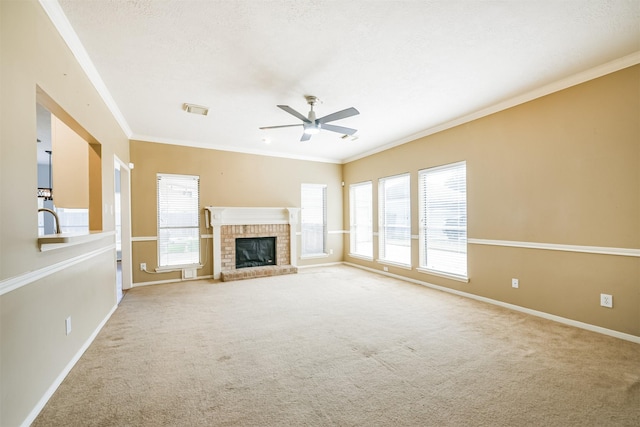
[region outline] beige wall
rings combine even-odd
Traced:
[[[135,165],[132,175],[132,220],[134,284],[175,279],[181,277],[179,272],[156,274],[142,273],[138,267],[141,262],[147,263],[147,270],[153,270],[157,265],[157,241],[136,241],[136,237],[157,237],[156,173],[168,173],[200,176],[200,206],[257,207],[300,207],[301,183],[327,184],[328,230],[328,247],[334,254],[324,258],[297,261],[299,266],[342,261],[343,228],[342,217],[342,165],[271,157],[137,141],[131,141],[131,160]],[[212,275],[212,239],[202,239],[207,245],[206,266],[197,272],[199,276]],[[201,234],[212,234],[211,229],[205,230],[203,217],[201,217]],[[205,251],[203,247],[201,256],[205,262]],[[298,235],[298,252],[300,246]]]
[[[640,249],[640,66],[634,66],[483,118],[344,165],[345,186],[370,179],[374,184],[374,218],[377,218],[377,180],[385,176],[409,172],[412,180],[413,212],[412,234],[418,235],[417,176],[420,169],[465,160],[467,164],[468,206],[468,238],[482,239]],[[391,273],[633,335],[640,336],[640,258],[633,257],[468,244],[468,284],[418,272],[418,240],[413,240],[413,271],[389,267]],[[346,261],[380,270],[384,266],[377,262],[366,262],[345,254]],[[614,309],[599,307],[600,293],[613,294]],[[344,192],[344,224],[349,224],[348,190]],[[520,289],[511,289],[511,278],[520,278]],[[344,244],[348,253],[348,234]]]
[[[0,426],[21,425],[54,382],[115,305],[115,260],[114,237],[110,235],[94,242],[47,252],[40,252],[37,243],[37,200],[35,196],[37,185],[36,142],[36,91],[38,86],[100,144],[102,171],[98,187],[102,202],[96,206],[100,228],[106,231],[114,230],[114,219],[110,212],[114,201],[113,154],[129,162],[128,141],[67,47],[36,0],[0,2],[0,150],[0,287],[3,291],[0,297]],[[72,333],[65,335],[65,318],[72,316]],[[23,284],[19,288],[5,292],[13,282]],[[83,258],[83,262],[72,265],[73,260]]]
[[[56,207],[84,209],[89,209],[89,144],[53,114],[51,119],[52,153],[52,174],[56,189],[55,198]]]

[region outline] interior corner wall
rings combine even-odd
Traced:
[[[412,270],[388,267],[393,274],[615,331],[640,337],[640,258],[636,256],[608,255],[589,252],[563,251],[481,244],[474,242],[500,241],[610,248],[640,249],[640,65],[636,65],[479,119],[346,164],[343,169],[346,188],[351,184],[373,180],[374,215],[377,219],[377,184],[379,178],[409,172],[412,180],[412,235],[418,235],[417,179],[419,170],[465,160],[467,165],[468,257],[469,284],[415,271],[418,264],[418,240],[412,240]],[[345,261],[381,271],[384,265],[375,261],[369,262],[350,256],[346,249]],[[600,293],[613,294],[614,308],[600,307]],[[344,224],[349,224],[349,191],[344,191]],[[519,278],[519,289],[511,288],[511,278]],[[377,252],[378,237],[374,237],[374,256]],[[344,247],[350,248],[347,234]]]
[[[36,91],[40,88],[100,143],[102,156],[101,190],[103,201],[97,209],[105,213],[101,229],[107,232],[114,230],[115,219],[109,213],[114,201],[113,155],[129,162],[129,141],[37,0],[0,1],[0,4],[0,298],[0,426],[15,426],[28,424],[57,381],[61,381],[66,371],[115,306],[115,243],[112,235],[68,248],[41,252],[37,243],[37,202]],[[72,330],[68,336],[65,330],[65,319],[71,316]]]
[[[212,230],[205,228],[203,207],[208,206],[233,207],[300,207],[301,183],[327,184],[328,249],[334,252],[326,257],[310,259],[298,259],[298,266],[310,265],[342,261],[343,228],[342,215],[343,208],[342,165],[264,156],[141,141],[131,141],[131,160],[135,165],[132,175],[132,247],[134,286],[180,279],[181,272],[145,273],[136,266],[146,262],[148,271],[153,271],[158,266],[157,239],[157,199],[156,181],[158,173],[196,175],[200,177],[201,236],[211,236]],[[212,276],[212,237],[202,239],[201,259],[206,265],[196,273],[200,276]],[[299,234],[297,248],[301,247]]]

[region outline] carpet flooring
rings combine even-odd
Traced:
[[[196,281],[136,288],[127,292],[119,307],[36,419],[33,426],[640,426],[640,345],[635,344],[346,266],[303,269],[299,274],[230,282]]]

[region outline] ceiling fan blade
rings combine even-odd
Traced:
[[[346,118],[359,114],[359,111],[353,107],[336,112],[320,118],[316,120],[318,123],[323,124],[328,122]]]
[[[328,124],[323,124],[321,128],[321,129],[339,133],[348,135],[352,135],[356,133],[357,131],[356,129]]]
[[[292,127],[296,127],[303,126],[303,124],[293,124],[291,125],[285,125],[273,126],[261,127],[258,129],[272,129],[281,128]]]
[[[301,120],[306,123],[310,123],[310,120],[306,117],[300,113],[290,107],[286,105],[277,105],[277,107],[285,111]]]
[[[307,133],[303,133],[301,138],[300,141],[302,142],[310,140],[310,139],[312,135]]]

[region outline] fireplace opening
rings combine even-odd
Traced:
[[[251,267],[270,265],[276,265],[276,237],[257,237],[255,238],[236,238],[235,242],[236,246],[236,269]]]

